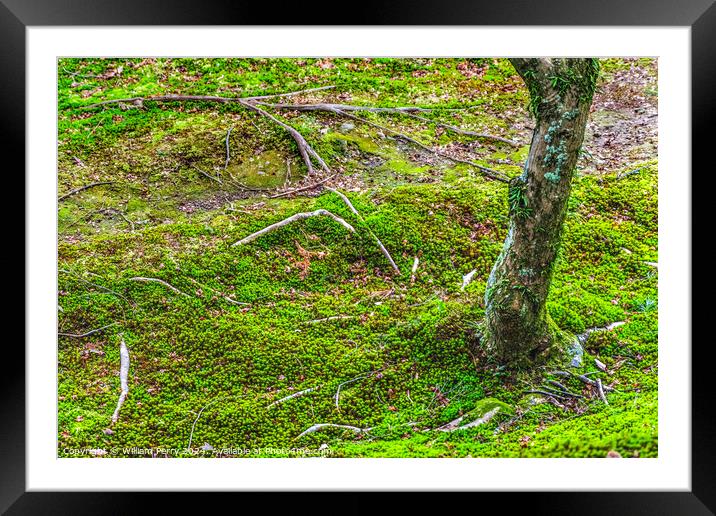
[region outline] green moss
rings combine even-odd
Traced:
[[[487,181],[465,165],[443,164],[360,123],[349,133],[339,132],[341,120],[327,114],[285,114],[353,188],[344,190],[366,221],[364,226],[332,192],[310,192],[311,197],[273,199],[221,185],[196,171],[196,167],[225,179],[225,137],[231,126],[229,172],[250,186],[283,184],[287,158],[295,181],[302,178],[303,168],[290,134],[233,106],[198,103],[113,107],[87,112],[77,107],[93,101],[170,91],[192,94],[251,95],[334,84],[356,104],[479,107],[468,111],[431,113],[435,120],[510,134],[497,112],[527,96],[507,60],[391,59],[335,59],[331,69],[321,60],[213,59],[64,59],[60,61],[59,194],[95,180],[114,181],[67,198],[58,209],[60,332],[75,333],[118,323],[85,339],[59,338],[58,361],[59,449],[76,448],[187,447],[191,432],[193,447],[284,448],[312,424],[326,422],[373,429],[366,435],[331,428],[301,437],[301,447],[328,444],[333,456],[603,456],[612,448],[625,456],[656,456],[658,311],[657,272],[644,261],[658,261],[656,162],[631,177],[577,178],[547,309],[559,328],[575,333],[623,319],[627,323],[611,332],[593,332],[585,345],[586,352],[615,369],[609,407],[590,396],[580,417],[542,402],[523,409],[524,385],[473,349],[488,277],[507,234],[509,210],[515,209],[503,184]],[[470,138],[439,134],[435,125],[400,116],[374,119],[432,145],[475,144]],[[327,208],[356,227],[352,235],[324,216],[305,220],[235,248],[230,244],[293,213]],[[104,434],[118,397],[119,332],[131,350],[130,393],[112,434]],[[483,413],[486,406],[502,409],[489,423],[458,432],[427,432],[458,417]],[[497,156],[521,165],[527,146],[511,155],[482,142],[474,151],[486,160]],[[403,272],[395,276],[367,229],[378,235]],[[129,281],[136,276],[160,278],[189,296],[184,296],[156,283]],[[268,408],[271,403],[315,386],[320,388]],[[473,282],[462,292],[462,276],[475,268]],[[123,72],[107,79],[90,78],[119,69]],[[409,272],[416,255],[420,262],[413,281]],[[323,92],[312,99],[341,100]],[[582,372],[597,370],[586,359]]]

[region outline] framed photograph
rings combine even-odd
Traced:
[[[359,26],[278,15],[272,26],[246,25],[248,18],[263,19],[258,6],[188,5],[168,11],[156,3],[116,6],[2,1],[5,155],[25,155],[26,349],[7,349],[1,508],[11,514],[46,512],[76,514],[132,510],[137,491],[184,492],[340,491],[360,494],[378,491],[461,491],[496,497],[509,490],[539,512],[713,514],[715,504],[708,375],[702,344],[691,340],[692,164],[710,148],[716,9],[707,1],[670,8],[646,1],[625,5],[522,6],[519,20],[508,5],[395,5]]]

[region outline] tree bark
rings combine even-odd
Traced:
[[[574,170],[581,146],[598,74],[597,59],[573,58],[531,59],[511,59],[512,64],[523,79],[530,93],[530,109],[536,121],[528,158],[522,175],[509,183],[509,231],[502,250],[488,279],[485,297],[486,317],[482,341],[490,356],[501,364],[515,366],[531,365],[565,338],[547,314],[546,303],[561,237]]]

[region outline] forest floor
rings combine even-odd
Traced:
[[[136,450],[155,450],[148,456],[279,457],[314,455],[346,457],[651,457],[657,456],[658,315],[657,310],[657,62],[651,59],[605,59],[573,187],[562,246],[548,305],[549,314],[562,329],[585,336],[583,361],[562,377],[551,368],[514,374],[471,349],[472,334],[483,315],[485,282],[507,233],[507,185],[485,177],[476,167],[444,156],[474,162],[512,177],[521,173],[531,137],[526,88],[505,59],[373,59],[60,59],[58,66],[58,456],[73,456],[71,449],[89,449],[98,457],[142,457]],[[284,93],[326,86],[334,88],[291,96],[290,103],[327,102],[385,107],[422,106],[421,119],[397,114],[355,112],[363,121],[330,113],[266,109],[301,132],[335,174],[324,184],[290,194],[330,176],[319,170],[309,175],[291,135],[268,118],[236,104],[199,101],[90,104],[113,99],[175,94],[238,97]],[[314,217],[286,226],[238,247],[231,244],[292,214],[325,208],[356,228],[354,234],[327,217]],[[115,424],[111,421],[120,393],[120,345],[124,341],[129,353],[128,394]],[[511,139],[516,145],[456,132],[445,125]],[[560,383],[578,397],[527,393],[553,388]],[[384,244],[401,272],[397,275],[376,244],[374,234]],[[360,221],[336,193],[323,186],[345,193],[364,220]],[[396,135],[404,134],[443,154],[439,156]],[[485,422],[459,431],[454,428],[478,419]],[[598,380],[607,388],[604,399],[593,384]],[[472,281],[463,289],[463,277],[473,270]]]

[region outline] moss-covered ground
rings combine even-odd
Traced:
[[[552,368],[515,374],[492,362],[471,347],[475,328],[482,317],[485,282],[507,232],[507,188],[465,165],[449,162],[367,124],[326,113],[275,112],[305,136],[338,175],[329,184],[347,195],[366,221],[360,223],[336,194],[319,188],[294,196],[270,198],[275,189],[310,183],[294,142],[282,128],[238,105],[197,102],[114,104],[88,110],[84,106],[109,99],[166,94],[241,96],[272,94],[330,85],[336,88],[294,97],[293,102],[323,101],[380,106],[416,105],[436,109],[424,115],[448,124],[516,140],[518,147],[455,133],[431,123],[404,116],[371,114],[364,117],[463,159],[467,158],[512,176],[520,173],[531,135],[526,91],[508,61],[500,59],[61,59],[58,64],[58,196],[94,182],[108,182],[71,195],[58,203],[58,332],[72,335],[114,324],[85,338],[58,338],[58,456],[73,456],[72,449],[92,449],[101,457],[139,457],[133,449],[154,449],[157,456],[296,456],[289,449],[319,450],[331,457],[602,457],[613,451],[626,458],[657,456],[657,164],[655,150],[639,136],[656,101],[654,60],[604,60],[593,116],[574,183],[559,261],[550,296],[549,314],[561,328],[577,334],[618,321],[626,323],[612,330],[589,333],[582,367],[573,370],[612,386],[605,405],[594,388],[578,380],[551,375]],[[315,217],[285,227],[239,247],[232,243],[291,214],[325,208],[356,227],[353,235],[327,217]],[[130,351],[129,394],[116,425],[110,422],[120,391],[119,350],[122,337]],[[558,406],[543,396],[525,394],[552,378],[584,397]],[[443,433],[435,428],[482,408],[501,408],[489,422],[464,430]],[[372,239],[369,229],[385,244],[403,273],[396,276]],[[227,175],[259,191],[241,189],[199,173]],[[299,437],[310,426],[323,423],[355,426],[367,432],[329,426]],[[182,293],[155,282],[133,282],[132,277],[159,278]],[[463,274],[476,270],[471,283],[462,291]],[[224,171],[228,128],[230,162]]]

